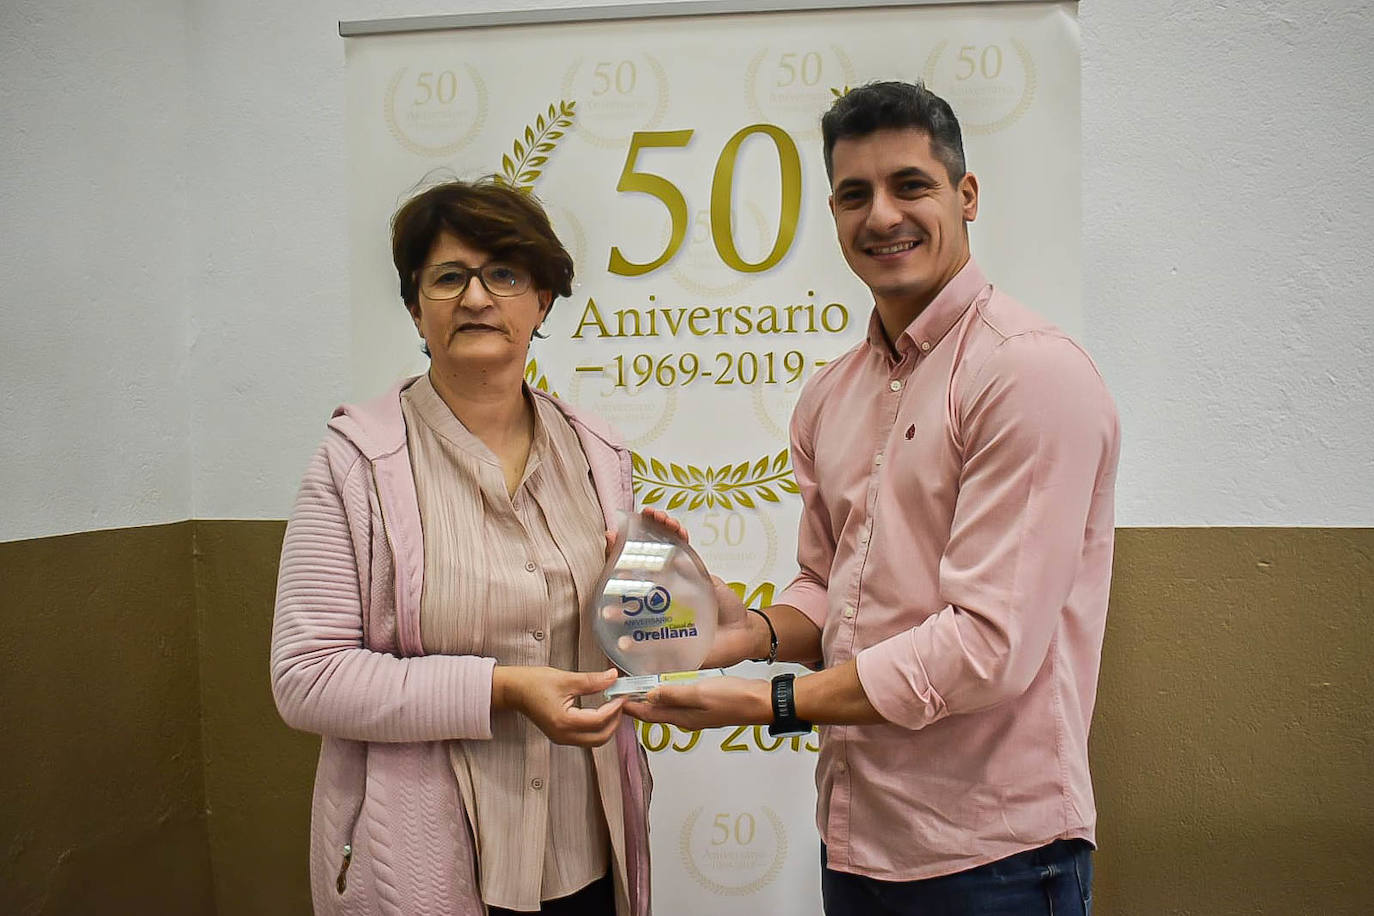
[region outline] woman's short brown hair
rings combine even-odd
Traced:
[[[556,236],[544,207],[530,194],[511,188],[490,176],[471,182],[455,180],[428,188],[405,202],[391,219],[393,260],[398,274],[402,299],[409,308],[418,304],[418,273],[438,237],[446,231],[469,245],[487,252],[493,258],[512,262],[530,271],[536,288],[563,297],[570,297],[573,272],[573,259]]]

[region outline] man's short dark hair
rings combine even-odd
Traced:
[[[921,82],[875,81],[851,90],[836,100],[821,119],[824,160],[828,180],[833,181],[833,149],[838,140],[862,138],[883,129],[915,129],[928,134],[934,155],[944,164],[952,182],[958,182],[965,174],[966,168],[960,127],[951,107],[944,99],[930,91]]]

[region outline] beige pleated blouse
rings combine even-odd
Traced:
[[[425,376],[401,395],[424,535],[424,581],[420,612],[422,645],[427,653],[492,656],[502,665],[550,666],[578,671],[578,608],[604,566],[605,548],[603,518],[577,436],[554,405],[526,394],[536,409],[534,440],[521,483],[511,496],[498,458],[460,423]],[[536,911],[542,901],[572,894],[607,872],[612,856],[605,809],[622,811],[619,797],[603,806],[590,750],[553,744],[530,720],[515,711],[492,711],[492,740],[451,742],[451,758],[474,834],[482,899],[490,906]]]

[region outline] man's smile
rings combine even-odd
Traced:
[[[914,249],[921,243],[917,240],[907,239],[876,245],[869,245],[863,246],[863,251],[870,256],[874,257],[883,258],[899,255]]]

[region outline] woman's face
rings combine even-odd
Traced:
[[[531,337],[547,313],[553,294],[533,287],[513,296],[497,296],[488,291],[475,271],[493,260],[488,253],[469,245],[445,231],[435,241],[419,272],[438,266],[465,268],[474,272],[455,299],[432,299],[425,294],[423,282],[417,296],[417,306],[411,308],[412,317],[438,368],[494,368],[515,361],[523,369]]]

